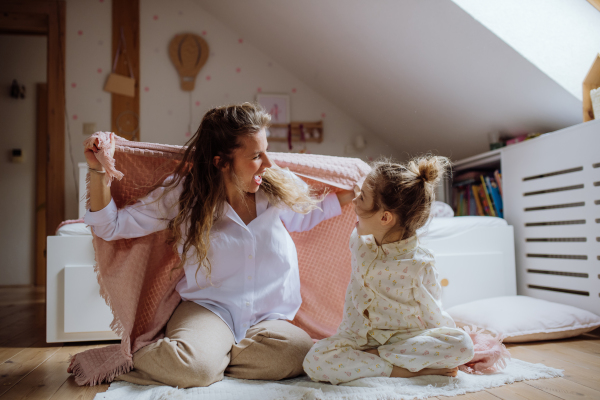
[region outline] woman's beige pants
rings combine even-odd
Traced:
[[[134,369],[127,374],[121,375],[116,379],[138,384],[151,385],[168,385],[181,388],[196,387],[204,387],[223,379],[223,375],[244,379],[279,380],[293,377],[303,374],[302,361],[314,343],[306,332],[286,321],[280,320],[263,321],[255,325],[248,330],[245,338],[236,345],[231,330],[218,316],[205,308],[190,301],[183,301],[177,308],[167,324],[165,338],[142,348],[133,355]]]

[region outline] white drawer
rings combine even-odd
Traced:
[[[111,311],[99,294],[100,287],[99,287],[93,265],[66,265],[64,271],[65,287],[64,294],[64,332],[68,333],[83,332],[102,332],[111,331],[110,327],[113,317]]]
[[[436,266],[439,273],[439,278],[443,286],[442,300],[444,308],[481,299],[499,296],[514,295],[516,291],[514,284],[514,271],[506,268],[505,255],[501,252],[486,252],[486,253],[442,254],[436,254]]]

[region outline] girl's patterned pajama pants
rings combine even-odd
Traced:
[[[406,332],[400,331],[392,336],[386,343],[382,345],[369,335],[368,342],[365,346],[359,346],[352,334],[342,332],[318,342],[311,348],[304,360],[303,367],[308,376],[314,381],[325,381],[334,384],[342,383],[365,377],[389,377],[394,365],[415,372],[425,368],[454,368],[471,360],[474,354],[472,341],[466,332],[461,329],[444,327],[420,331]],[[374,349],[378,349],[379,357],[361,350]]]

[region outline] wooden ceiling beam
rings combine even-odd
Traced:
[[[135,92],[134,97],[130,97],[111,93],[111,127],[112,131],[128,140],[140,140],[139,123],[140,104],[139,97],[140,75],[140,13],[139,0],[112,0],[112,64],[118,48],[122,29],[125,40],[126,55],[122,53],[119,57],[115,72],[121,75],[130,76],[129,61],[135,80]]]

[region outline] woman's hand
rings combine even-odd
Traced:
[[[336,193],[336,194],[341,207],[342,207],[348,204],[352,201],[355,196],[355,194],[353,190],[345,190],[341,191]]]
[[[100,151],[97,145],[97,140],[95,141],[93,149],[84,149],[84,154],[89,167],[89,168],[100,171],[104,171],[103,167],[96,157],[96,153]],[[110,153],[111,157],[114,157],[115,149],[115,142],[114,135],[111,135],[111,144]]]

